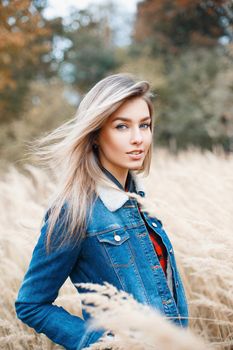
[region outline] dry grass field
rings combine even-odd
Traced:
[[[182,153],[176,156],[169,155],[166,151],[160,150],[155,152],[150,176],[145,179],[147,198],[151,213],[160,218],[172,241],[187,293],[190,311],[190,328],[192,333],[201,336],[205,346],[200,343],[197,336],[175,329],[163,319],[136,304],[130,299],[126,305],[117,294],[112,300],[111,312],[103,312],[104,299],[100,288],[98,302],[95,310],[89,310],[98,316],[101,324],[111,325],[112,329],[119,330],[119,341],[116,349],[133,349],[188,350],[214,349],[228,350],[233,349],[233,240],[232,232],[233,222],[233,157],[207,152],[203,154],[194,150]],[[42,170],[29,166],[22,173],[11,166],[0,178],[0,289],[0,349],[13,350],[40,350],[52,350],[61,348],[52,343],[43,335],[39,335],[16,319],[14,308],[14,300],[30,259],[33,247],[37,239],[48,197],[55,186]],[[57,302],[74,314],[80,315],[80,300],[73,286],[67,281],[61,290]],[[134,343],[130,332],[132,322],[136,328]],[[126,332],[122,332],[122,324]],[[103,345],[97,349],[105,349]],[[123,340],[126,346],[121,346]],[[127,310],[127,314],[120,311]],[[115,291],[109,291],[115,295]],[[86,300],[91,297],[87,295]]]

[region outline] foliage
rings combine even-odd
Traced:
[[[110,11],[114,11],[111,4],[108,6],[93,6],[87,9],[73,12],[70,19],[70,24],[65,27],[65,37],[69,39],[71,44],[64,56],[64,61],[61,66],[60,70],[63,76],[67,80],[71,83],[82,93],[86,92],[91,86],[118,67],[120,62],[117,59],[115,54],[116,50],[113,44],[113,34],[109,23],[108,16]]]
[[[138,4],[138,11],[135,25],[134,38],[137,43],[147,43],[151,48],[151,53],[176,54],[183,48],[193,46],[211,47],[216,45],[220,37],[225,35],[227,36],[232,35],[228,28],[231,22],[232,26],[233,18],[232,14],[233,8],[233,2],[226,0],[216,0],[212,1],[194,0],[178,0],[174,1],[168,0],[144,0]]]
[[[194,52],[188,51],[174,61],[172,67],[171,71],[167,76],[166,84],[159,91],[160,106],[158,114],[159,116],[157,134],[158,141],[165,145],[169,145],[175,152],[177,148],[185,148],[189,143],[204,148],[213,149],[214,145],[218,144],[222,144],[226,151],[232,151],[233,133],[233,107],[232,94],[233,78],[231,66],[217,50],[212,50],[198,49]]]
[[[45,81],[35,81],[30,83],[29,89],[27,95],[24,100],[22,108],[23,110],[20,115],[20,118],[16,120],[14,119],[9,122],[2,125],[0,129],[0,138],[1,166],[4,167],[6,162],[18,163],[16,164],[21,167],[25,162],[25,156],[27,159],[27,143],[47,132],[57,127],[71,117],[75,112],[75,107],[71,105],[67,99],[66,95],[71,93],[69,89],[57,79]]]
[[[50,64],[52,60],[48,60],[48,56],[52,49],[52,39],[53,31],[60,26],[59,20],[49,22],[42,17],[41,12],[45,5],[45,1],[15,0],[10,1],[0,1],[0,73],[1,77],[0,84],[0,122],[7,122],[12,119],[17,118],[21,109],[24,97],[28,90],[28,85],[31,80],[36,79],[38,75],[51,76],[52,73]]]
[[[0,138],[0,148],[3,158],[16,159],[24,149],[23,142],[38,135],[46,130],[46,116],[48,116],[47,129],[56,124],[55,119],[51,118],[52,111],[62,93],[60,89],[56,97],[57,83],[50,85],[51,77],[61,77],[67,85],[82,95],[99,80],[109,74],[120,71],[133,73],[140,78],[149,80],[155,95],[155,109],[158,122],[156,128],[156,142],[168,146],[173,150],[195,144],[202,148],[212,148],[217,144],[222,144],[226,151],[233,151],[233,115],[232,92],[233,86],[231,45],[218,45],[223,38],[227,42],[232,39],[232,30],[233,6],[232,1],[222,0],[205,1],[199,0],[157,0],[146,0],[138,2],[138,9],[136,17],[132,44],[126,47],[117,47],[115,43],[118,9],[114,2],[93,5],[83,10],[73,10],[63,23],[60,17],[47,21],[42,14],[47,5],[47,0],[5,0],[0,3],[0,123],[1,127]],[[68,117],[73,108],[65,102],[56,115],[59,121]],[[42,109],[43,102],[36,104],[33,90],[37,83],[40,87],[41,101],[47,101]],[[51,99],[50,104],[45,97],[46,92]],[[52,85],[51,91],[45,91]],[[43,85],[45,92],[41,93]]]
[[[159,61],[163,62],[158,76],[164,75],[163,84],[157,87],[159,102],[156,106],[158,121],[158,126],[156,130],[157,141],[175,152],[179,148],[184,148],[191,144],[205,148],[211,149],[217,144],[222,144],[227,152],[233,150],[233,110],[232,95],[233,77],[231,73],[232,69],[232,58],[224,54],[229,51],[230,45],[220,49],[219,40],[225,35],[230,42],[232,35],[233,3],[226,0],[219,0],[206,2],[201,0],[151,1],[146,0],[139,3],[134,32],[134,41],[129,53],[132,60],[135,56],[138,63],[143,57],[145,61],[154,60],[155,64]],[[151,80],[156,81],[156,76]]]

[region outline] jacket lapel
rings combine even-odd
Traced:
[[[96,190],[97,194],[100,198],[103,203],[107,208],[109,210],[112,212],[117,210],[124,205],[124,204],[129,198],[128,194],[124,191],[119,189],[119,188],[116,184],[112,183],[113,187],[109,187],[100,183],[96,185]],[[145,192],[144,185],[142,179],[137,175],[131,171],[130,172],[135,185],[136,193],[142,196],[143,197],[145,196]]]

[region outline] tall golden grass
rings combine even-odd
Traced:
[[[75,289],[68,280],[61,289],[56,303],[63,306],[71,313],[81,315],[81,304],[95,316],[97,324],[115,329],[116,338],[111,345],[113,349],[151,349],[170,350],[195,349],[199,350],[208,348],[197,338],[198,334],[210,349],[233,350],[233,239],[232,235],[233,219],[232,211],[233,207],[233,157],[207,152],[203,153],[193,150],[173,156],[162,150],[155,152],[150,176],[145,179],[147,198],[146,204],[152,214],[160,218],[172,241],[187,293],[190,311],[190,328],[193,334],[175,329],[167,321],[130,299],[123,301],[122,296],[110,286],[93,286],[94,293],[87,293],[79,297]],[[11,166],[0,178],[0,274],[0,349],[52,350],[61,348],[48,340],[45,335],[36,333],[16,318],[14,304],[18,289],[30,260],[33,247],[38,237],[40,224],[42,220],[48,197],[55,185],[43,171],[28,165],[22,173]],[[107,301],[103,297],[103,288],[107,288],[112,297]],[[92,349],[104,349],[107,339],[104,344],[94,345]],[[96,305],[94,309],[88,303],[95,300]],[[108,310],[102,306],[108,302]],[[132,323],[135,327],[132,333]]]

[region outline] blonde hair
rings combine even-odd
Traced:
[[[80,104],[74,118],[62,125],[46,136],[38,140],[34,144],[34,151],[40,158],[54,173],[59,175],[57,189],[50,201],[48,220],[49,220],[46,245],[48,252],[51,241],[51,236],[55,226],[59,225],[59,236],[60,245],[64,243],[69,239],[74,238],[76,242],[80,239],[85,237],[87,221],[91,214],[94,203],[97,198],[95,190],[98,182],[104,183],[106,185],[112,187],[113,183],[105,177],[99,165],[97,154],[93,146],[95,138],[102,126],[110,115],[114,112],[127,100],[134,97],[141,97],[147,102],[151,117],[153,114],[153,108],[151,100],[150,84],[146,81],[137,81],[131,74],[121,73],[108,76],[100,81],[85,95]],[[144,160],[142,168],[136,172],[148,175],[151,161],[153,145],[151,144],[150,148]],[[153,117],[151,128],[153,132]]]

